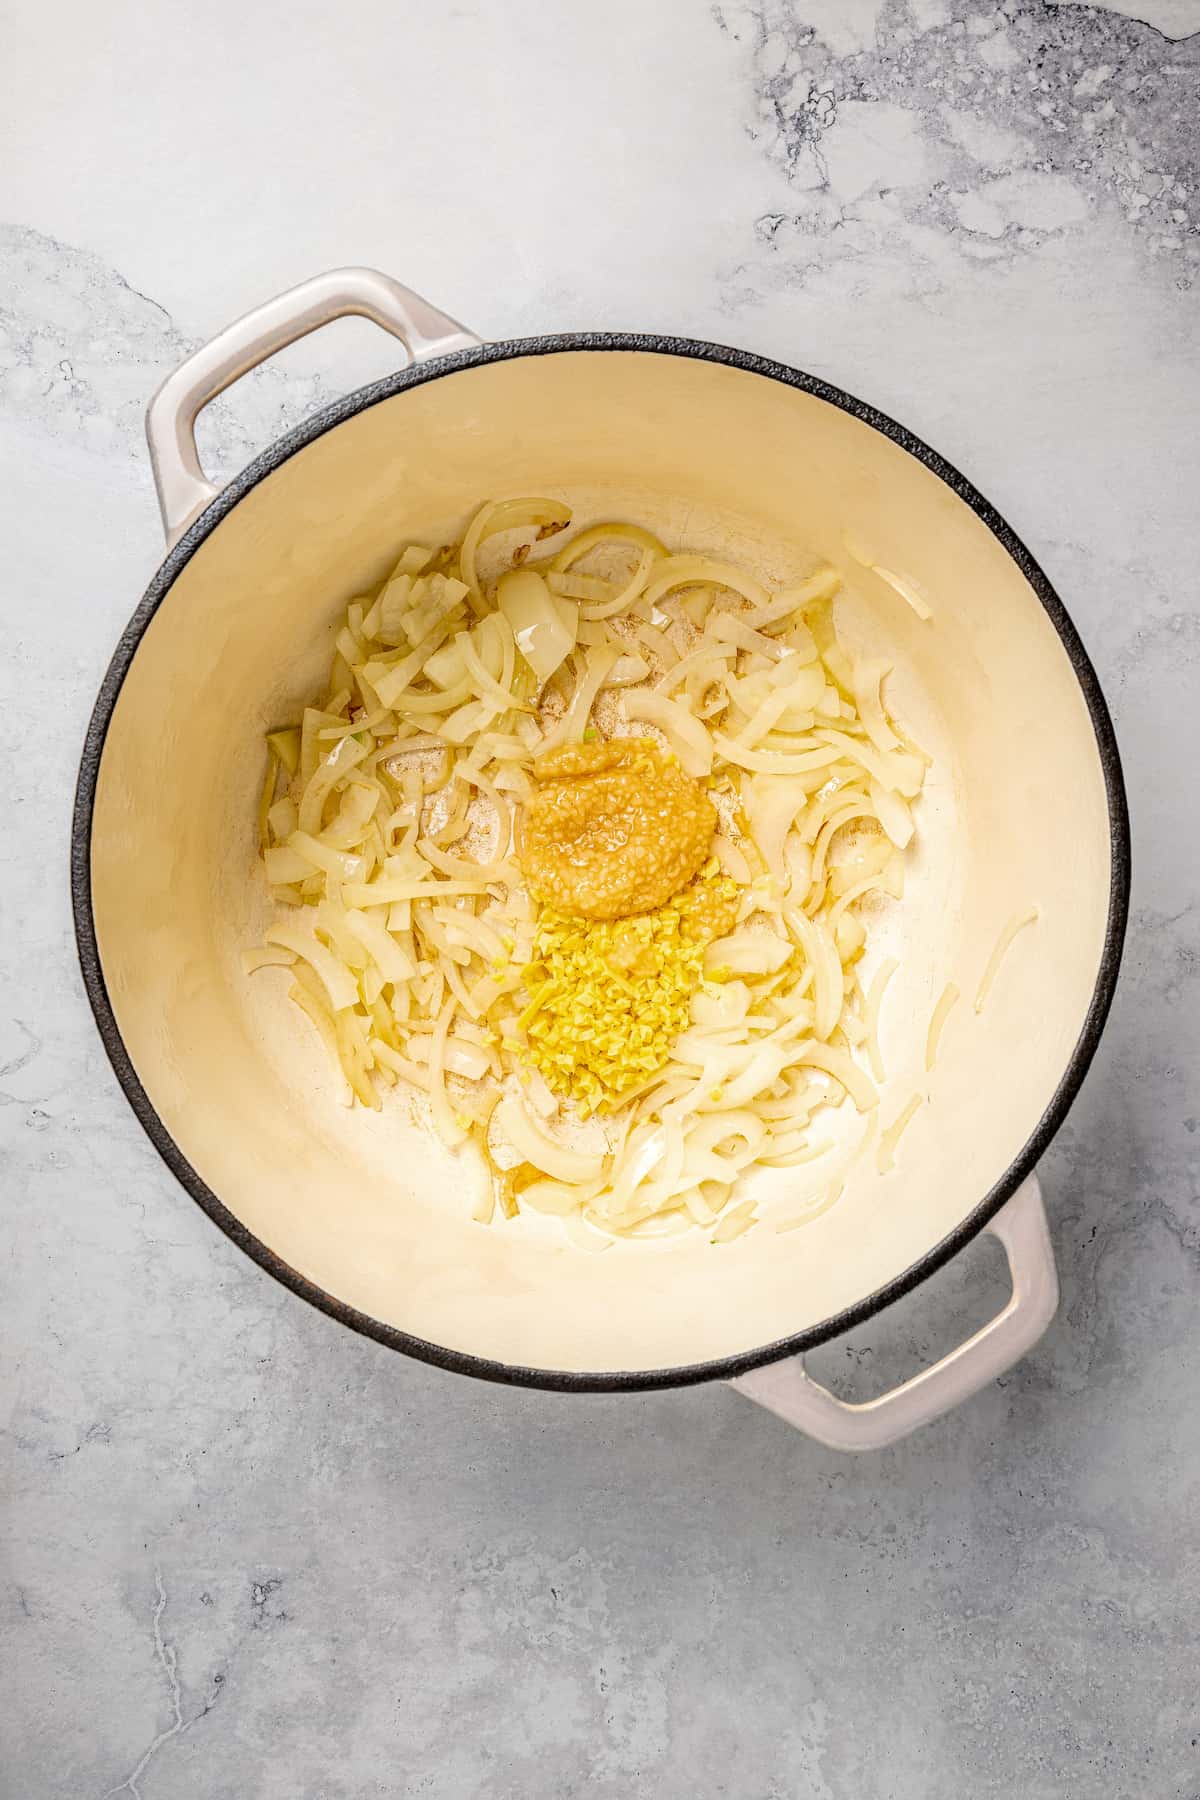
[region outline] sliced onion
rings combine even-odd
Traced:
[[[320,943],[311,929],[303,925],[284,922],[271,925],[264,935],[264,942],[291,950],[311,967],[326,995],[331,1008],[335,1011],[354,1006],[358,999],[357,984],[351,972],[327,947]]]
[[[960,995],[960,991],[956,983],[950,981],[943,990],[931,1016],[926,1039],[925,1066],[927,1071],[932,1071],[936,1064],[941,1034],[949,1014]]]
[[[454,1148],[463,1143],[469,1134],[467,1127],[456,1118],[450,1104],[445,1084],[446,1060],[446,1048],[451,1023],[458,1005],[457,998],[451,997],[445,1001],[438,1016],[431,1041],[429,1062],[431,1114],[436,1131],[448,1148]]]
[[[589,1194],[588,1184],[567,1183],[546,1179],[530,1181],[520,1189],[520,1201],[522,1208],[527,1207],[544,1215],[565,1216],[578,1213],[581,1204],[586,1204]]]
[[[848,1053],[824,1043],[811,1042],[801,1046],[798,1058],[801,1062],[821,1069],[835,1078],[850,1096],[859,1112],[867,1112],[878,1104],[878,1091]]]
[[[743,789],[745,808],[753,840],[770,874],[781,884],[787,884],[788,872],[784,855],[785,842],[797,818],[807,803],[808,795],[804,784],[793,777],[755,775]]]
[[[784,921],[797,939],[813,974],[814,1002],[815,1006],[814,1031],[818,1039],[828,1038],[835,1028],[842,1011],[845,995],[845,977],[835,946],[830,936],[819,921],[808,919],[800,910],[784,909]]]
[[[700,1100],[699,1110],[709,1112],[740,1108],[752,1105],[778,1078],[788,1060],[788,1052],[778,1044],[766,1043],[755,1049],[740,1072],[724,1082],[718,1090],[712,1090]]]
[[[787,775],[803,775],[826,769],[841,759],[843,753],[833,745],[819,743],[813,748],[792,754],[765,749],[753,750],[745,748],[723,733],[715,732],[711,736],[714,748],[727,761],[739,767],[761,773]]]
[[[468,528],[461,547],[459,565],[470,593],[473,607],[482,613],[482,595],[476,567],[478,549],[487,538],[500,532],[535,525],[539,538],[555,534],[565,528],[572,516],[571,508],[562,502],[551,499],[526,497],[500,502],[489,502],[479,509]]]
[[[268,882],[273,886],[288,885],[304,880],[312,871],[313,863],[289,845],[267,848],[263,854],[264,866]]]
[[[351,882],[344,885],[343,896],[348,907],[367,908],[385,904],[390,906],[399,902],[453,897],[487,892],[483,881],[455,880],[435,882],[392,878],[385,875],[370,883]]]
[[[640,553],[628,580],[623,584],[615,584],[617,591],[603,598],[583,601],[580,612],[585,619],[600,620],[625,612],[642,593],[650,571],[656,561],[667,556],[666,548],[652,534],[639,527],[619,524],[600,524],[585,530],[561,549],[551,564],[553,573],[562,574],[585,554],[609,541],[632,543]]]
[[[1015,938],[1026,927],[1039,919],[1039,909],[1035,906],[1014,915],[1002,931],[992,951],[977,990],[973,1009],[977,1014],[982,1012],[1001,964]]]
[[[726,676],[728,662],[735,656],[735,647],[730,645],[714,645],[703,639],[700,645],[679,660],[654,682],[655,689],[668,695],[678,686],[697,677],[707,677],[711,680]]]
[[[509,1143],[521,1158],[551,1177],[573,1183],[590,1181],[602,1176],[605,1158],[572,1150],[550,1139],[529,1116],[520,1100],[514,1096],[509,1096],[500,1102],[495,1115],[497,1125]]]
[[[786,589],[781,589],[768,604],[745,616],[747,623],[757,629],[772,625],[802,610],[816,601],[833,597],[841,584],[840,574],[830,566],[819,571],[802,583]]]
[[[320,842],[333,850],[348,851],[362,843],[382,796],[377,783],[352,777],[343,790],[337,814],[320,834]]]
[[[872,780],[870,784],[871,803],[882,827],[894,845],[899,849],[904,850],[912,838],[915,828],[911,808],[897,793]]]
[[[882,1175],[888,1173],[895,1164],[895,1152],[900,1138],[922,1103],[924,1096],[915,1092],[893,1121],[881,1133],[877,1147],[876,1162],[878,1173]]]
[[[905,751],[885,753],[838,730],[819,728],[814,734],[818,740],[840,750],[845,757],[862,765],[880,785],[896,791],[908,799],[920,792],[925,770],[918,758]]]
[[[666,557],[668,553],[662,543],[645,528],[622,522],[607,522],[594,525],[586,529],[558,550],[550,566],[556,571],[565,571],[585,554],[599,545],[610,540],[633,543],[637,547],[650,550],[657,557]]]
[[[731,1242],[745,1233],[755,1221],[756,1202],[752,1199],[738,1204],[722,1215],[709,1241],[715,1245]]]
[[[713,612],[705,626],[705,636],[717,642],[732,644],[738,648],[763,656],[770,662],[782,661],[796,653],[789,646],[754,630],[742,616],[727,612]]]
[[[482,701],[490,701],[501,711],[516,710],[530,714],[534,709],[526,702],[520,701],[489,672],[471,639],[471,633],[461,632],[456,640],[462,659],[475,690]],[[518,579],[526,572],[518,571],[512,579]]]
[[[386,981],[398,984],[408,981],[416,972],[416,966],[375,914],[349,908],[345,913],[345,926],[371,956]]]
[[[552,568],[544,577],[553,594],[569,599],[607,605],[614,598],[614,583],[595,577],[562,573]]]
[[[461,645],[466,633],[458,633],[425,661],[423,669],[425,676],[443,690],[458,686],[466,677]]]
[[[853,693],[859,716],[872,742],[880,751],[887,753],[900,749],[901,742],[888,721],[881,697],[882,682],[891,671],[891,664],[879,658],[857,662],[854,669]]]
[[[305,787],[299,805],[298,821],[300,829],[309,834],[319,833],[325,800],[339,780],[365,759],[368,753],[366,746],[352,738],[341,739],[327,755],[321,758]]]
[[[904,599],[921,621],[928,621],[933,617],[932,609],[922,591],[912,577],[900,575],[875,563],[872,567],[874,573]]]
[[[297,983],[289,991],[289,997],[310,1019],[325,1046],[335,1073],[339,1102],[346,1107],[353,1104],[354,1094],[344,1071],[339,1043],[332,1019],[313,995]]]
[[[592,1249],[701,1226],[724,1242],[754,1222],[755,1205],[730,1191],[751,1163],[784,1169],[822,1152],[806,1134],[810,1115],[848,1092],[860,1108],[874,1105],[876,1088],[850,1052],[856,1045],[881,1074],[877,1036],[883,970],[865,990],[854,968],[867,928],[848,908],[871,887],[897,893],[926,759],[889,717],[880,691],[886,664],[850,661],[833,627],[831,570],[770,594],[752,577],[708,557],[672,557],[641,527],[596,526],[576,535],[552,560],[501,575],[495,605],[478,578],[478,548],[494,531],[560,528],[569,512],[560,502],[535,499],[490,504],[475,515],[462,548],[407,550],[378,594],[351,601],[339,632],[324,704],[281,733],[262,801],[267,873],[279,900],[311,906],[248,961],[278,958],[290,965],[293,987],[357,1099],[378,1108],[380,1087],[404,1079],[428,1094],[437,1131],[447,1144],[483,1156],[491,1108],[515,1153],[539,1172],[523,1208],[562,1216],[569,1236]],[[735,979],[703,981],[667,1063],[634,1090],[612,1120],[609,1155],[564,1144],[530,1109],[531,1089],[501,1100],[491,1085],[460,1112],[446,1076],[482,1083],[513,1074],[523,971],[532,953],[534,910],[510,861],[512,796],[529,797],[531,764],[559,742],[579,742],[604,688],[633,727],[653,728],[698,780],[718,771],[713,794],[725,822],[714,841],[715,860],[743,886],[738,926],[707,950],[709,968]],[[496,811],[499,835],[486,864],[463,852],[475,791]],[[837,830],[861,817],[880,821],[889,841],[875,832],[825,875]],[[551,680],[566,707],[549,732],[531,705],[539,681]],[[533,1092],[548,1119],[560,1102],[540,1078]],[[591,550],[606,578],[574,571]]]
[[[610,644],[590,646],[584,656],[582,673],[567,709],[558,725],[547,734],[539,747],[539,755],[545,755],[561,746],[582,741],[594,702],[618,657],[617,646]]]
[[[888,958],[880,965],[865,994],[863,1005],[863,1021],[865,1038],[872,1074],[877,1083],[882,1084],[885,1079],[885,1072],[878,1040],[878,1025],[882,1000],[888,984],[899,965],[895,958]]]
[[[713,740],[705,726],[683,707],[655,690],[635,689],[624,695],[623,706],[626,718],[631,722],[649,723],[662,730],[685,772],[694,777],[705,777],[711,772],[713,757]]]
[[[553,596],[540,573],[529,569],[518,569],[502,576],[497,589],[497,603],[513,634],[517,647],[539,681],[544,683],[563,662],[575,644],[578,624],[578,609],[576,603]]]
[[[777,973],[793,956],[792,946],[772,932],[746,930],[712,941],[705,953],[706,964],[718,969],[727,969],[738,975],[764,976]]]
[[[606,677],[605,685],[609,687],[620,687],[631,686],[641,682],[650,674],[650,664],[643,658],[635,654],[628,654],[619,656]]]
[[[642,597],[653,605],[674,589],[682,586],[703,585],[723,587],[738,593],[756,607],[768,605],[767,589],[744,571],[735,566],[702,556],[667,556],[656,570]]]

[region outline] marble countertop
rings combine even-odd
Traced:
[[[1200,1791],[1200,1310],[1198,868],[1193,773],[1200,758],[1196,546],[1200,332],[1200,0],[1145,0],[1141,8],[1014,0],[608,0],[553,9],[535,0],[462,0],[457,6],[66,3],[11,18],[0,169],[0,554],[5,575],[0,1095],[4,1198],[0,1793],[12,1800],[535,1800],[1060,1800],[1193,1800]],[[1064,1292],[1058,1320],[1029,1359],[969,1405],[890,1452],[858,1460],[820,1450],[724,1388],[581,1399],[478,1386],[358,1340],[252,1267],[177,1188],[131,1116],[100,1049],[75,966],[65,870],[71,789],[85,721],[111,647],[161,554],[140,414],[163,373],[229,318],[320,267],[377,264],[492,337],[585,326],[663,330],[739,344],[825,375],[901,418],[969,474],[1025,536],[1064,594],[1106,684],[1125,758],[1134,816],[1135,903],[1124,977],[1101,1054],[1043,1170]],[[906,1302],[813,1359],[844,1394],[863,1396],[912,1371],[995,1310],[1002,1276],[982,1243]],[[316,404],[390,366],[388,341],[348,323],[297,349],[236,389],[205,422],[208,465],[226,474]]]

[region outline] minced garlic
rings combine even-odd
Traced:
[[[710,865],[700,878],[664,906],[639,916],[615,920],[586,919],[545,906],[540,915],[532,956],[523,978],[529,1001],[518,1023],[525,1033],[524,1060],[540,1073],[553,1092],[574,1099],[584,1116],[613,1107],[666,1063],[673,1041],[688,1026],[691,997],[702,981],[705,945],[730,927],[737,912],[738,886]]]

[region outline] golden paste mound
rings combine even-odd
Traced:
[[[518,860],[536,898],[566,913],[597,920],[611,920],[650,912],[664,904],[695,876],[708,854],[718,821],[716,810],[700,785],[647,739],[622,739],[572,746],[537,760],[532,769],[537,785],[523,819]]]

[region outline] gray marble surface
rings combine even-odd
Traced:
[[[66,4],[10,8],[0,143],[0,559],[4,574],[0,1068],[4,1216],[0,1793],[8,1800],[361,1800],[377,1795],[453,1800],[962,1800],[1194,1800],[1200,1793],[1200,1250],[1195,767],[1200,759],[1196,586],[1200,32],[1198,0],[1145,0],[1141,8],[976,0],[613,0],[553,8],[534,0],[464,0],[456,7]],[[230,316],[319,268],[353,260],[385,267],[490,336],[581,326],[665,329],[737,343],[809,367],[892,410],[968,472],[1012,520],[1059,584],[1099,666],[1117,718],[1135,813],[1136,896],[1126,971],[1102,1053],[1044,1169],[1065,1300],[1049,1336],[1005,1381],[901,1448],[861,1461],[818,1450],[728,1390],[567,1399],[475,1386],[351,1337],[246,1263],[171,1181],[129,1113],[99,1048],[75,969],[65,876],[69,799],[85,718],[112,644],[161,553],[139,415],[162,373]],[[874,1392],[947,1346],[998,1304],[1002,1274],[979,1246],[906,1303],[814,1359],[848,1396]],[[209,465],[227,472],[314,405],[389,365],[387,342],[347,325],[245,381],[205,423]]]

